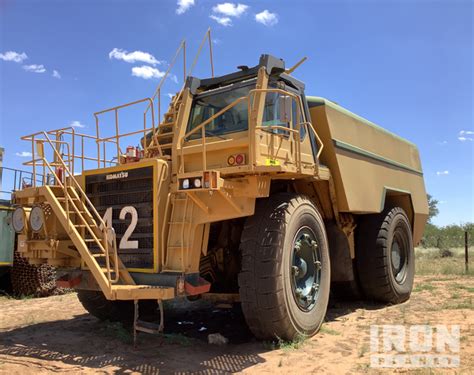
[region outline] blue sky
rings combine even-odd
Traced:
[[[133,1],[59,1],[1,0],[0,6],[0,145],[6,148],[4,166],[20,167],[25,158],[18,156],[28,150],[28,143],[18,141],[21,135],[41,130],[59,128],[73,123],[85,126],[81,131],[94,133],[93,112],[118,104],[150,96],[181,40],[187,39],[189,63],[208,26],[212,26],[216,75],[235,71],[237,65],[255,65],[260,54],[269,53],[282,58],[290,65],[307,55],[308,61],[294,73],[307,84],[307,94],[326,97],[417,144],[420,150],[428,192],[440,201],[440,215],[433,221],[440,225],[474,221],[473,170],[474,149],[473,98],[473,1],[251,1],[222,5],[225,1],[186,0],[176,1],[141,0]],[[165,84],[164,94],[177,92],[182,84],[182,67],[175,71],[177,82],[170,81]],[[207,61],[202,59],[194,72],[199,76],[209,76]],[[122,125],[125,131],[142,125],[131,121]],[[129,54],[139,50],[145,54]]]

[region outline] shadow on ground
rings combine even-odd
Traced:
[[[270,345],[255,340],[246,325],[239,305],[229,308],[217,308],[209,304],[197,303],[189,303],[179,308],[174,308],[166,315],[165,334],[158,336],[143,334],[139,335],[137,348],[133,348],[130,330],[113,323],[101,322],[89,314],[78,315],[72,319],[35,324],[0,333],[0,350],[1,362],[25,366],[25,372],[41,360],[41,369],[50,372],[61,372],[64,368],[63,364],[69,365],[68,371],[82,372],[87,369],[96,370],[100,369],[117,373],[128,373],[134,371],[146,374],[166,373],[183,374],[210,374],[231,373],[244,370],[265,361],[261,355],[270,350]],[[335,320],[360,308],[369,309],[377,309],[385,306],[358,302],[345,302],[331,301],[326,320]],[[208,345],[207,336],[211,333],[219,333],[229,339],[229,344],[222,346]]]

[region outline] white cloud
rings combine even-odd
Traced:
[[[440,142],[436,142],[440,145],[446,145],[448,142],[445,140],[444,140]]]
[[[31,152],[23,151],[21,152],[17,152],[15,155],[17,156],[26,158],[27,157],[32,157],[32,153]]]
[[[172,99],[174,95],[171,93],[167,93],[167,96],[170,98],[168,99]]]
[[[272,26],[277,24],[278,22],[278,16],[276,13],[272,13],[267,10],[265,10],[255,15],[255,18],[256,22],[260,23],[266,26]]]
[[[228,26],[232,26],[232,20],[228,17],[221,17],[214,15],[210,15],[210,18],[214,20],[223,26],[227,27]]]
[[[38,65],[34,64],[32,65],[23,65],[23,69],[29,72],[38,73],[45,73],[46,71],[44,65]]]
[[[178,8],[177,7],[176,12],[179,16],[180,15],[184,13],[195,4],[195,0],[178,0],[177,2]]]
[[[220,39],[216,38],[214,38],[213,40],[212,38],[212,42],[214,45],[218,45],[222,44],[222,41]]]
[[[18,63],[20,63],[27,59],[29,57],[23,52],[24,53],[19,53],[12,51],[8,51],[4,53],[5,54],[0,53],[0,59],[6,61],[12,61]]]
[[[474,137],[467,137],[465,136],[470,136],[474,135],[474,131],[466,130],[461,130],[459,133],[458,140],[462,142],[471,141],[471,142],[474,141]]]
[[[153,65],[161,64],[162,62],[158,60],[152,55],[149,53],[141,51],[137,51],[129,52],[125,50],[117,48],[114,48],[109,54],[109,59],[115,59],[124,61],[128,63],[143,62],[148,64]]]
[[[77,128],[84,128],[87,126],[81,123],[80,122],[80,121],[75,120],[73,121],[69,124],[70,127]]]
[[[53,70],[53,74],[52,75],[54,78],[61,79],[61,75],[60,74],[57,70]]]
[[[449,175],[449,171],[447,170],[443,170],[445,171],[437,171],[436,174],[437,176],[448,175]]]
[[[134,76],[146,79],[158,78],[162,78],[165,74],[165,72],[163,72],[155,68],[148,66],[143,65],[143,66],[138,67],[138,66],[133,67],[132,70],[132,76]]]
[[[245,13],[248,8],[248,6],[244,4],[226,3],[220,3],[222,4],[218,4],[212,8],[212,12],[219,14],[229,17],[239,17],[243,14]]]

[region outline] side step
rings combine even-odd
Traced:
[[[150,334],[159,334],[163,332],[164,328],[164,310],[162,300],[158,299],[157,301],[159,306],[160,322],[159,324],[152,323],[139,320],[139,307],[138,300],[134,300],[134,320],[133,329],[134,343],[134,347],[136,347],[137,341],[137,333],[142,332]]]

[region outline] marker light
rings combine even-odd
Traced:
[[[194,187],[196,188],[200,188],[201,186],[201,180],[200,178],[196,178],[195,180],[194,178]]]
[[[182,188],[185,189],[189,189],[190,185],[190,183],[189,179],[184,179],[182,182]]]
[[[244,155],[242,154],[238,154],[235,156],[236,164],[240,165],[244,163],[245,159]]]
[[[25,227],[25,212],[23,208],[21,207],[17,207],[13,213],[12,220],[12,225],[15,232],[19,233],[23,231]]]
[[[241,153],[237,154],[234,154],[229,156],[227,160],[228,165],[232,166],[236,165],[240,165],[245,164],[245,154]]]

